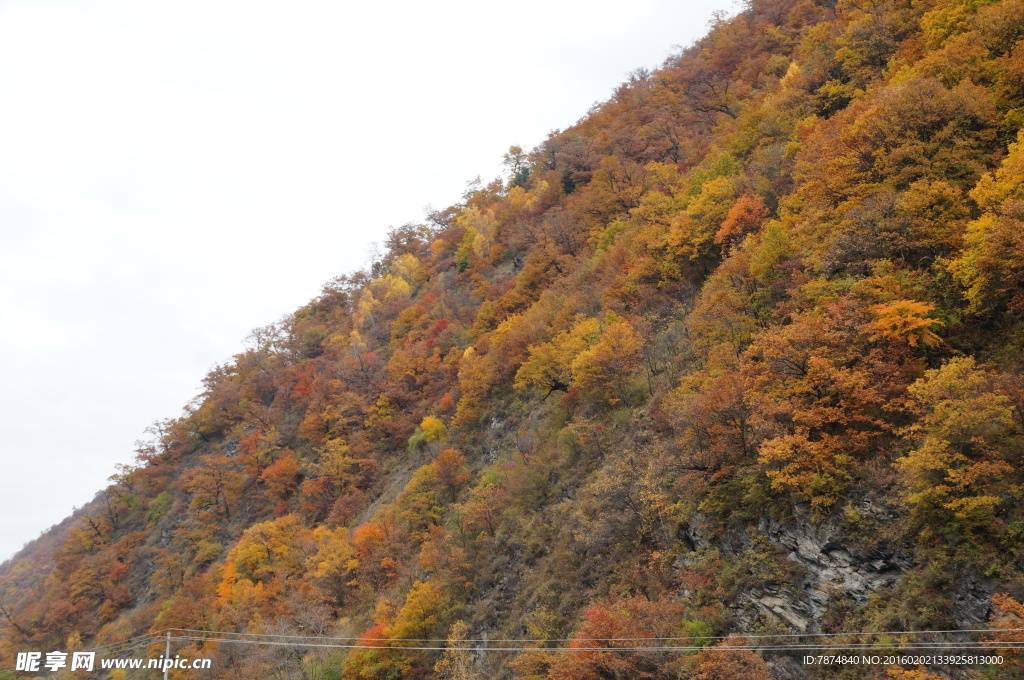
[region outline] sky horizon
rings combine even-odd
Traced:
[[[309,301],[332,277],[360,269],[391,226],[424,221],[426,208],[452,205],[477,175],[487,182],[502,173],[501,155],[513,144],[530,150],[555,129],[570,127],[639,67],[653,68],[704,34],[714,12],[735,10],[731,0],[690,7],[661,0],[632,3],[527,0],[513,8],[458,1],[349,7],[315,0],[289,5],[287,13],[271,4],[188,0],[164,8],[101,0],[86,6],[66,0],[19,0],[0,4],[0,354],[7,388],[0,397],[0,563],[95,496],[119,463],[131,463],[135,444],[152,422],[179,416],[210,368],[240,352],[250,330],[273,322]]]

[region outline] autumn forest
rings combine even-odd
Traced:
[[[1024,0],[749,0],[735,17],[716,19],[706,36],[653,71],[639,70],[578,122],[530,150],[510,147],[501,179],[470,183],[461,202],[394,229],[368,269],[340,276],[287,318],[252,332],[245,350],[209,373],[182,417],[161,422],[95,499],[0,567],[0,669],[0,678],[29,677],[13,670],[17,652],[90,649],[178,628],[173,654],[212,658],[211,671],[170,671],[171,678],[355,680],[647,680],[1020,678],[1024,665],[1011,645],[1001,665],[806,665],[778,640],[850,642],[865,632],[895,649],[914,641],[913,631],[975,630],[977,640],[1023,641],[1024,622],[1024,62]],[[158,678],[158,671],[114,671],[97,678]],[[163,653],[157,644],[130,652],[142,658]],[[44,677],[86,677],[65,668]]]

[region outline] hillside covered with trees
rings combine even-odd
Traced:
[[[942,669],[804,666],[784,649],[724,650],[734,635],[831,634],[1024,626],[1024,133],[1024,0],[751,0],[736,17],[717,19],[707,36],[653,72],[637,71],[602,104],[531,151],[510,147],[503,179],[471,183],[461,202],[393,230],[370,269],[338,277],[291,316],[254,332],[246,350],[212,371],[182,417],[164,422],[92,503],[0,568],[0,666],[13,669],[16,652],[85,649],[172,628],[243,634],[355,637],[358,648],[241,645],[198,640],[176,644],[175,653],[213,658],[212,671],[171,672],[171,677],[345,680],[513,678],[527,680],[807,678],[1019,677],[1022,663],[1010,650],[1003,666]],[[656,639],[704,648],[683,653],[640,644],[614,652],[615,639]],[[399,649],[403,640],[436,640],[435,649]]]

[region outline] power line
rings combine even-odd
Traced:
[[[978,629],[911,631],[879,631],[848,633],[790,633],[755,635],[602,638],[494,639],[465,639],[456,641],[459,646],[450,646],[445,639],[331,637],[201,630],[197,629],[168,628],[157,632],[96,646],[88,650],[96,653],[121,656],[167,640],[185,642],[218,643],[294,647],[346,649],[429,651],[510,652],[696,652],[704,651],[817,652],[892,650],[903,652],[913,651],[970,650],[987,651],[1024,649],[1024,641],[917,641],[825,642],[817,643],[797,641],[781,644],[775,639],[856,637],[863,636],[901,636],[1015,633],[1024,632],[1024,628]],[[569,646],[547,647],[533,646],[539,643],[562,643],[633,642],[648,641],[650,645]],[[745,644],[690,645],[652,644],[686,640],[751,640]],[[170,635],[174,632],[199,634],[195,635]],[[462,646],[474,642],[484,643],[480,646]],[[493,643],[512,644],[507,646],[494,647]],[[415,645],[403,643],[429,643]]]
[[[138,636],[90,648],[85,651],[92,651],[96,652],[105,651],[125,645],[130,645],[143,640],[149,640],[155,638],[155,634],[146,634],[148,635]]]
[[[514,652],[532,651],[537,652],[626,652],[631,651],[662,652],[733,651],[835,651],[848,650],[865,651],[897,648],[901,650],[1023,649],[1024,642],[1010,642],[1006,643],[991,641],[956,643],[931,642],[896,645],[880,643],[809,645],[774,645],[656,646],[572,647],[545,648],[521,646],[501,647],[397,645],[343,644],[282,642],[270,640],[254,640],[185,636],[179,636],[171,640],[274,646],[380,650],[435,651],[451,650],[483,652],[487,651]],[[389,642],[402,642],[402,640],[392,640]]]
[[[663,641],[696,639],[703,640],[796,638],[815,637],[846,637],[880,635],[895,636],[904,635],[990,633],[1009,632],[1024,632],[1024,628],[1002,628],[995,629],[926,630],[922,631],[879,631],[840,633],[786,633],[757,635],[741,634],[721,636],[699,635],[691,635],[667,637],[654,637],[638,636],[619,638],[516,638],[512,639],[486,638],[463,639],[463,642],[540,643],[575,642],[573,641],[597,642],[636,641],[640,640]],[[171,628],[154,634],[160,635],[175,631],[216,635],[231,635],[247,637],[257,637],[353,641],[376,642],[392,642],[394,638],[337,637],[300,635],[289,634],[247,633],[194,629]],[[401,641],[430,643],[437,642],[447,642],[447,638],[402,638]]]

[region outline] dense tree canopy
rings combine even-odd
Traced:
[[[284,320],[253,332],[245,350],[212,371],[182,417],[162,423],[94,501],[0,568],[0,665],[12,666],[17,651],[92,647],[172,627],[265,635],[330,636],[357,641],[355,649],[290,645],[245,652],[229,644],[192,643],[181,652],[213,657],[212,678],[588,680],[595,679],[834,677],[743,635],[1020,627],[1024,578],[1024,22],[1022,0],[750,0],[735,17],[717,17],[706,36],[653,71],[639,70],[584,118],[531,150],[510,146],[504,178],[471,184],[461,202],[392,230],[369,269],[339,277]],[[928,678],[934,668],[843,667],[842,678]],[[1007,665],[985,669],[986,677],[1018,677],[1020,657],[1007,652]]]

